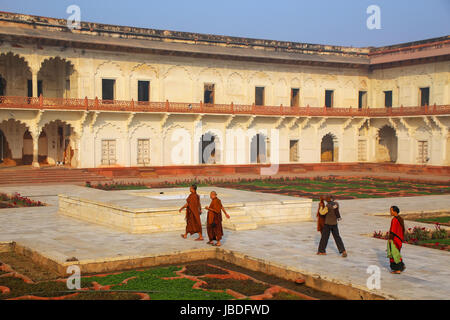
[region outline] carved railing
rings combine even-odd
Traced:
[[[308,107],[264,106],[225,104],[183,103],[173,102],[144,102],[116,100],[86,99],[47,98],[42,96],[38,97],[17,97],[5,96],[0,98],[0,109],[26,109],[49,110],[69,110],[94,111],[150,112],[159,113],[165,112],[176,113],[193,113],[216,114],[245,115],[278,116],[302,116],[351,117],[378,117],[401,116],[442,115],[450,115],[450,105],[438,105],[418,107],[368,108],[359,109],[357,108],[345,108],[335,107],[331,108],[321,107]]]

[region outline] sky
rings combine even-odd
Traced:
[[[450,0],[314,0],[310,1],[296,0],[131,0],[125,1],[105,0],[0,0],[0,11],[4,11],[60,18],[67,18],[71,15],[65,12],[69,5],[78,5],[81,10],[81,21],[159,29],[202,33],[284,41],[361,47],[389,45],[443,36],[450,34]],[[367,28],[367,21],[374,12],[367,13],[367,8],[374,4],[380,8],[379,28],[371,29]]]

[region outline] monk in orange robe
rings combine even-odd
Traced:
[[[209,240],[208,244],[215,246],[221,246],[221,240],[223,236],[222,219],[222,210],[224,213],[228,220],[230,217],[225,210],[222,204],[220,199],[217,198],[217,194],[214,190],[210,194],[211,201],[210,205],[205,207],[206,210],[208,210],[207,223],[207,229]],[[214,244],[213,240],[216,240],[216,244]]]
[[[201,207],[200,198],[196,191],[198,186],[192,185],[190,188],[190,194],[186,200],[186,204],[179,210],[180,214],[183,209],[186,209],[186,221],[187,225],[185,234],[180,236],[186,239],[188,233],[192,235],[198,232],[199,236],[195,241],[203,241],[204,239],[202,235],[202,226],[200,217],[201,211]]]

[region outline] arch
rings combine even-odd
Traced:
[[[377,162],[391,162],[395,163],[397,161],[398,153],[398,139],[396,130],[392,126],[386,125],[378,130],[377,139]]]
[[[28,80],[32,78],[32,74],[30,66],[27,60],[23,57],[18,54],[10,52],[0,53],[0,74],[3,80],[3,84],[2,89],[0,93],[5,96],[27,96],[29,92],[28,91]]]
[[[24,165],[31,165],[33,161],[33,140],[32,136],[30,132],[27,128],[23,135],[23,145],[21,163]]]
[[[123,71],[119,64],[114,61],[110,60],[109,61],[105,61],[99,64],[97,67],[94,75],[96,76],[100,76],[104,75],[108,76],[110,75],[114,75],[118,74],[123,75]]]
[[[79,154],[78,145],[79,137],[73,126],[67,122],[59,119],[50,121],[42,127],[41,135],[40,135],[38,147],[39,162],[43,164],[52,165],[63,165],[71,167],[77,167]],[[44,132],[45,136],[41,136]]]
[[[209,131],[200,136],[199,146],[198,151],[199,149],[199,164],[216,164],[221,162],[221,142],[219,136],[213,132]]]
[[[207,101],[204,94],[205,84],[212,84],[214,85],[212,97],[213,97],[212,102],[216,104],[224,102],[227,103],[230,101],[223,101],[223,77],[220,71],[215,68],[208,67],[201,69],[196,78],[195,87],[196,85],[195,94],[195,98],[194,96],[195,101],[201,101],[205,102]],[[210,101],[211,104],[211,98]]]
[[[148,92],[148,97],[149,101],[160,101],[159,96],[158,81],[159,73],[157,68],[149,64],[145,63],[141,63],[134,66],[131,70],[129,78],[130,78],[129,86],[130,94],[130,99],[134,99],[135,101],[139,101],[139,96],[138,81],[149,81]]]
[[[173,124],[166,129],[163,133],[163,146],[162,151],[163,165],[187,165],[192,164],[192,136],[189,130],[181,125],[177,124]]]
[[[227,95],[231,101],[226,101],[231,103],[232,102],[236,104],[240,104],[245,103],[244,98],[245,92],[244,79],[243,77],[240,73],[234,72],[227,77],[226,84],[226,91]]]
[[[8,165],[17,165],[21,164],[23,155],[23,137],[24,133],[28,128],[27,124],[21,121],[15,119],[9,118],[11,119],[4,120],[0,122],[0,129],[3,133],[3,153],[4,159],[7,159],[4,164],[8,163]]]
[[[118,131],[120,136],[122,137],[124,135],[123,130],[120,126],[112,122],[105,121],[101,124],[97,125],[95,129],[94,130],[94,137],[97,138],[97,137],[101,131],[110,126],[111,127],[115,128],[116,129],[115,133],[116,132]]]
[[[256,133],[252,138],[250,144],[250,163],[267,163],[269,160],[269,143],[270,143],[269,139],[265,134],[261,133]]]
[[[114,80],[115,82],[113,90],[113,100],[120,100],[129,98],[125,97],[124,74],[122,69],[119,64],[113,61],[105,61],[97,66],[94,76],[94,95],[102,99],[103,99],[103,79]]]
[[[12,160],[11,150],[10,150],[8,142],[6,138],[6,136],[2,130],[0,128],[0,164],[2,164],[6,162],[6,165],[9,161],[7,160]]]
[[[130,160],[131,166],[147,166],[159,162],[158,157],[160,150],[160,146],[161,138],[156,129],[150,125],[144,122],[140,122],[131,128],[129,132],[130,154]]]
[[[338,141],[337,137],[333,134],[331,133],[327,133],[322,137],[321,142],[321,162],[337,162],[338,160]]]
[[[78,98],[78,76],[74,64],[69,60],[57,56],[42,60],[38,74],[38,81],[42,81],[42,94],[47,97],[54,98]]]
[[[181,66],[173,66],[167,70],[162,79],[163,91],[163,96],[164,100],[168,100],[172,102],[182,102],[193,101],[193,84],[192,77],[190,73],[185,67]]]

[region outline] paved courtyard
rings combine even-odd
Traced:
[[[280,224],[260,227],[256,230],[240,231],[225,230],[223,248],[241,253],[254,258],[266,260],[295,269],[305,274],[318,275],[322,278],[366,289],[366,282],[369,275],[366,271],[369,265],[378,265],[381,270],[381,290],[373,290],[396,299],[450,299],[450,253],[433,249],[405,244],[402,252],[407,268],[404,274],[396,275],[389,274],[389,263],[385,253],[386,242],[366,236],[376,230],[388,230],[390,221],[389,217],[373,216],[374,213],[387,212],[390,205],[398,205],[402,211],[424,211],[447,210],[450,206],[450,195],[401,198],[344,200],[340,201],[343,218],[340,224],[340,231],[349,255],[346,259],[340,257],[332,238],[330,239],[327,256],[317,256],[316,252],[320,236],[316,229],[316,222]],[[81,261],[130,256],[141,256],[172,253],[207,247],[205,242],[201,243],[190,240],[182,240],[178,232],[138,235],[125,233],[97,225],[90,224],[57,214],[57,194],[81,195],[88,190],[83,187],[68,185],[48,186],[35,185],[24,187],[1,187],[0,192],[18,192],[35,200],[46,202],[50,206],[0,210],[0,242],[14,241],[38,251],[53,259],[62,262],[74,256]],[[406,221],[406,226],[427,226],[417,222]],[[314,202],[312,212],[316,212],[317,204]]]

